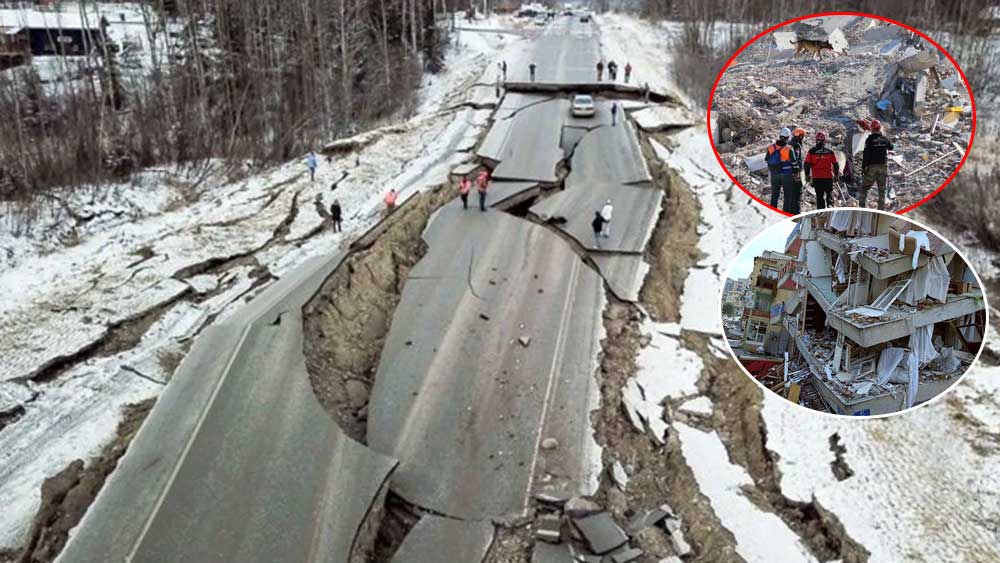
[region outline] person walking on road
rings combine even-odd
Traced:
[[[624,68],[624,80],[625,84],[629,84],[630,78],[632,71],[632,67],[630,63],[626,61],[626,64]]]
[[[463,205],[463,209],[468,209],[468,196],[471,189],[471,181],[466,177],[462,177],[460,181],[459,180],[458,191]]]
[[[794,195],[795,187],[794,176],[797,172],[796,168],[796,159],[793,148],[788,144],[792,132],[786,127],[779,132],[779,137],[776,142],[769,145],[764,156],[770,173],[771,192],[770,203],[772,207],[777,208],[784,190],[784,205],[781,209],[791,213],[790,209],[794,203]]]
[[[833,197],[833,185],[834,179],[840,176],[840,167],[835,153],[825,145],[826,139],[826,132],[820,131],[815,134],[815,144],[808,152],[804,161],[804,170],[806,179],[813,187],[816,193],[817,209],[823,209],[834,206]]]
[[[488,186],[490,175],[487,170],[482,170],[477,179],[477,187],[479,198],[480,209],[482,212],[486,212],[486,199]]]
[[[532,62],[529,65],[530,81],[534,82],[535,80],[536,64]]]
[[[613,60],[608,63],[607,67],[610,81],[615,81],[617,78],[617,72],[618,66],[616,62]]]
[[[887,182],[887,153],[895,148],[889,139],[881,133],[881,123],[877,120],[873,120],[870,125],[871,134],[866,140],[862,155],[862,184],[858,198],[860,207],[866,207],[868,190],[874,183],[878,186],[878,209],[884,211]]]
[[[503,80],[506,81],[507,79],[507,64],[505,60],[501,62],[501,68]]]
[[[616,126],[617,104],[616,102],[612,101],[611,106],[612,126]]]
[[[315,173],[318,165],[316,153],[311,150],[307,155],[306,159],[306,163],[310,173],[310,181],[315,181]]]
[[[598,82],[602,81],[603,77],[604,65],[603,61],[599,60],[596,65],[597,75],[597,80]]]
[[[607,199],[600,212],[600,214],[604,221],[602,235],[605,239],[610,237],[610,224],[612,219],[613,207],[611,199]]]
[[[340,205],[339,200],[335,199],[332,204],[330,210],[331,219],[333,226],[333,230],[338,233],[342,232],[342,228],[341,224],[342,218],[342,210]]]
[[[394,210],[396,204],[397,198],[397,193],[395,189],[390,189],[388,193],[385,195],[384,200],[386,207],[387,212],[390,213]]]
[[[601,247],[600,242],[600,238],[605,225],[605,221],[600,211],[594,211],[594,217],[591,223],[593,231],[595,246],[599,249]]]

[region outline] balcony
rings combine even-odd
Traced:
[[[771,278],[762,276],[757,279],[756,283],[756,287],[766,289],[776,289],[778,284],[777,278]]]

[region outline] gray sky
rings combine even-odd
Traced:
[[[728,274],[729,278],[735,279],[748,277],[752,271],[754,258],[760,255],[766,250],[784,252],[786,239],[796,225],[791,219],[785,219],[769,228],[742,249],[739,255],[732,263]]]

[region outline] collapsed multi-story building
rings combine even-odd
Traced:
[[[773,281],[779,289],[790,281],[794,289],[771,303],[768,328],[764,333],[777,335],[771,353],[788,355],[788,363],[770,371],[771,387],[791,400],[816,408],[825,407],[836,414],[877,415],[899,411],[935,397],[954,384],[969,367],[982,345],[987,316],[984,294],[973,271],[947,242],[897,216],[858,210],[840,210],[799,218],[785,250],[798,256],[785,263],[786,274]]]

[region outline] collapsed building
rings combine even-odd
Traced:
[[[896,412],[924,402],[944,392],[962,376],[974,360],[982,344],[987,317],[984,294],[973,271],[947,242],[899,217],[855,210],[839,210],[800,218],[786,243],[786,254],[771,253],[771,259],[784,255],[777,279],[769,280],[761,274],[753,291],[760,291],[762,285],[774,287],[765,325],[763,308],[756,307],[748,314],[744,329],[741,363],[757,368],[754,376],[770,389],[803,406],[840,414],[863,416]],[[751,351],[761,353],[761,357],[750,356]]]
[[[973,122],[971,95],[957,68],[934,45],[905,28],[861,16],[830,16],[793,23],[750,46],[727,68],[719,82],[712,104],[713,138],[723,164],[744,188],[766,200],[771,192],[763,153],[782,127],[802,127],[810,133],[804,144],[808,150],[817,131],[828,133],[827,145],[836,152],[842,171],[848,159],[852,160],[853,184],[834,191],[838,204],[853,205],[856,197],[851,192],[861,184],[861,152],[868,134],[863,120],[879,119],[896,148],[890,153],[889,174],[890,209],[902,209],[918,202],[939,187],[960,163],[970,142]],[[804,41],[825,46],[815,55],[810,51],[796,57],[796,47]],[[815,194],[808,188],[802,191],[802,210],[815,209]]]

